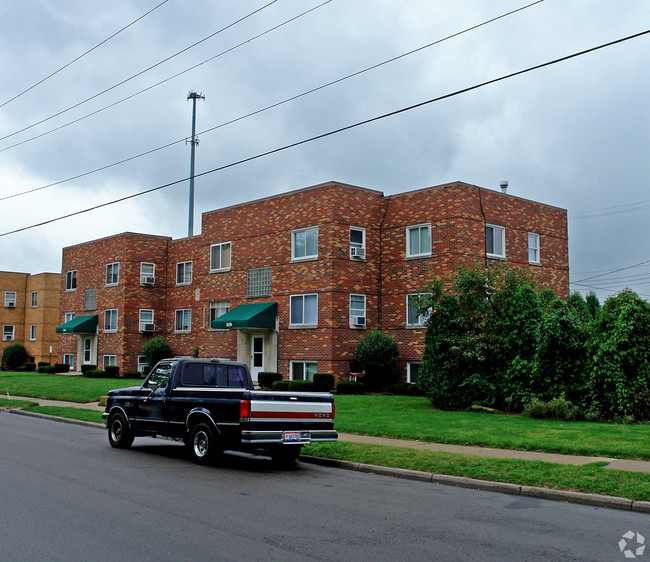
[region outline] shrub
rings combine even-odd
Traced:
[[[335,379],[333,374],[329,373],[315,373],[313,379],[314,384],[316,392],[330,392],[333,390],[335,383]]]
[[[36,370],[36,364],[32,362],[28,362],[27,364],[26,362],[23,366],[25,372],[35,372]]]
[[[39,373],[48,374],[55,374],[56,371],[55,366],[47,365],[43,365],[38,367],[38,369],[37,369]]]
[[[365,392],[365,386],[363,383],[354,381],[340,381],[336,387],[336,394],[360,395]]]
[[[81,365],[81,371],[83,375],[87,375],[88,372],[92,371],[97,369],[97,365],[91,364],[83,364],[85,365]]]
[[[119,376],[119,367],[116,365],[110,365],[105,367],[105,371],[107,379],[108,378],[118,378]]]
[[[567,400],[563,394],[561,396],[553,399],[547,403],[549,417],[569,421],[573,421],[577,418],[578,408],[572,404],[572,402]]]
[[[274,381],[271,386],[271,389],[275,391],[288,391],[289,389],[289,383],[292,381],[286,380],[280,380],[278,381]]]
[[[160,336],[155,336],[146,342],[143,347],[143,352],[149,365],[153,367],[161,360],[170,357],[172,353],[171,347],[164,337]]]
[[[397,342],[389,335],[379,330],[371,330],[358,341],[356,348],[355,360],[365,371],[364,383],[371,389],[378,389],[385,388],[390,382],[393,377],[395,367],[399,354]]]
[[[388,390],[391,394],[400,395],[408,395],[408,388],[412,385],[409,383],[401,382],[390,386]]]
[[[289,381],[288,390],[292,391],[307,392],[315,392],[315,384],[313,380],[293,380]]]
[[[140,371],[134,370],[126,370],[128,371],[124,371],[124,377],[127,378],[140,378],[144,375]]]
[[[19,343],[14,343],[7,346],[3,351],[2,359],[5,366],[8,370],[15,370],[26,362],[27,358],[27,353],[25,347]]]
[[[65,373],[69,372],[70,365],[66,363],[55,363],[54,368],[55,366],[55,372],[58,373]]]
[[[106,377],[106,373],[104,370],[98,369],[88,370],[85,374],[88,378],[108,378]]]
[[[49,362],[45,361],[41,361],[37,363],[37,366],[40,367],[49,366],[50,364]]]
[[[528,416],[535,419],[547,418],[549,409],[547,404],[535,397],[525,406],[523,411],[523,415]]]
[[[281,381],[283,378],[282,374],[277,372],[260,372],[258,375],[258,383],[262,388],[267,389],[272,387],[273,383],[277,381]]]

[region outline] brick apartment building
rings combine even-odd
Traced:
[[[413,305],[432,277],[449,274],[457,265],[504,261],[527,269],[562,298],[568,297],[567,211],[461,182],[388,196],[373,190],[337,183],[322,184],[202,214],[202,234],[180,240],[143,234],[127,233],[64,248],[61,282],[60,355],[68,363],[116,364],[123,370],[144,369],[143,344],[153,335],[164,335],[176,355],[190,355],[197,346],[200,357],[219,357],[247,362],[255,376],[261,371],[278,371],[293,379],[311,378],[314,372],[330,372],[342,380],[350,373],[356,342],[368,329],[380,328],[396,338],[400,351],[399,370],[403,380],[415,381],[424,346],[425,322]]]
[[[29,362],[50,361],[55,361],[58,356],[58,338],[55,331],[59,318],[60,286],[60,274],[50,273],[31,274],[15,272],[0,272],[0,290],[3,300],[0,310],[0,323],[3,333],[0,345],[0,356],[6,346],[16,342],[25,345]]]

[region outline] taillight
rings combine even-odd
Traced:
[[[331,419],[334,420],[335,416],[335,404],[336,403],[332,402]]]
[[[240,421],[249,421],[251,407],[250,400],[240,400]]]

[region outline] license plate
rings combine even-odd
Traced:
[[[283,442],[288,443],[304,441],[310,441],[311,437],[310,432],[284,432],[283,438]]]

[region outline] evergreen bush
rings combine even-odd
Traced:
[[[65,373],[69,372],[70,365],[66,363],[55,363],[54,368],[55,366],[55,372],[58,373]]]
[[[335,376],[331,373],[315,373],[313,377],[314,386],[317,392],[330,392],[334,389],[335,383]]]
[[[2,361],[6,369],[10,370],[14,370],[23,365],[27,359],[27,353],[24,345],[18,343],[14,343],[6,346],[3,351],[2,357]]]
[[[97,365],[93,364],[85,364],[81,365],[81,371],[83,375],[87,375],[88,372],[92,371],[97,369]]]
[[[315,392],[315,384],[313,380],[293,380],[289,381],[288,390],[298,392]]]
[[[283,380],[283,375],[278,372],[260,372],[258,375],[258,383],[261,388],[266,389],[271,388],[274,382]]]
[[[342,381],[337,384],[336,389],[336,394],[359,395],[364,394],[366,388],[364,384],[360,382],[354,381]]]
[[[292,381],[286,380],[281,380],[277,381],[274,381],[271,386],[272,391],[288,391],[289,389],[289,383]]]
[[[116,365],[110,365],[105,367],[105,371],[107,379],[108,378],[118,378],[119,376],[119,367]]]
[[[152,368],[161,360],[172,356],[172,350],[170,345],[163,336],[155,336],[146,342],[143,347],[143,352],[146,358],[147,362]]]

